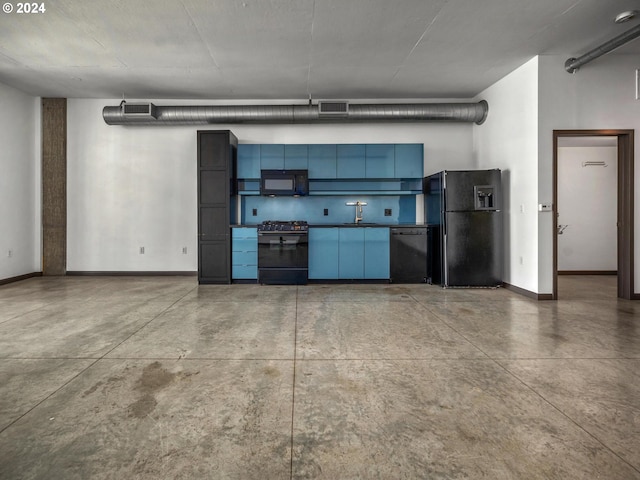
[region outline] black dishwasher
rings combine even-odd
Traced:
[[[428,278],[427,269],[427,227],[408,227],[393,227],[390,231],[390,272],[391,282],[396,283],[426,283]]]

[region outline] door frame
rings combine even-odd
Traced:
[[[558,225],[558,139],[562,137],[586,137],[613,136],[617,137],[618,148],[617,209],[617,271],[618,297],[626,299],[640,299],[640,294],[634,293],[634,130],[614,130],[553,130],[553,266],[553,299],[558,300],[558,237],[557,233]]]

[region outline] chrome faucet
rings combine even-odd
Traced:
[[[368,204],[365,202],[355,201],[357,202],[346,202],[347,207],[348,206],[355,206],[355,223],[357,224],[361,221],[363,220],[363,211],[362,206],[366,206]]]

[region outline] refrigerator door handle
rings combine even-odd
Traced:
[[[448,272],[447,249],[447,239],[446,232],[443,237],[443,242],[442,247],[443,253],[442,257],[443,263],[443,272],[442,277],[443,281],[442,285],[445,287],[449,285],[448,278]]]

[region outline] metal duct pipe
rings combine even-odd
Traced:
[[[479,125],[485,121],[488,111],[488,103],[483,100],[477,103],[388,104],[349,104],[346,113],[324,114],[319,112],[318,105],[269,105],[235,106],[155,106],[153,115],[127,115],[120,106],[108,106],[103,108],[103,118],[108,125],[191,125],[253,123],[291,124],[298,123],[340,123],[385,121],[389,122],[398,121],[416,122],[429,121],[454,122],[474,122]]]
[[[640,24],[596,48],[577,58],[569,58],[565,63],[565,68],[568,73],[574,73],[583,65],[623,45],[640,36]]]

